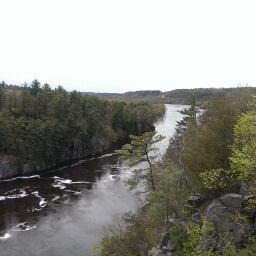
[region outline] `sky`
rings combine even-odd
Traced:
[[[127,91],[150,90],[170,91],[176,89],[249,86],[256,86],[256,14],[256,0],[250,0],[124,0],[4,0],[0,0],[0,81],[4,81],[8,84],[29,84],[35,79],[39,80],[41,84],[48,83],[54,88],[61,84],[67,91],[77,90],[83,92],[115,92],[122,93]]]

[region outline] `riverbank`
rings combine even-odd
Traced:
[[[100,156],[90,158],[59,170],[53,170],[7,180],[0,182],[0,209],[0,244],[1,256],[18,256],[37,255],[42,256],[51,255],[90,255],[90,251],[94,243],[98,242],[102,234],[102,225],[109,223],[115,214],[121,214],[130,211],[134,212],[142,205],[136,193],[131,193],[123,182],[131,176],[131,170],[126,170],[125,162],[118,160],[118,154],[112,151]],[[164,145],[168,146],[168,139],[181,115],[176,110],[181,110],[184,106],[172,105],[167,105],[166,115],[154,124],[158,133],[166,136],[166,142],[161,147],[160,153],[165,152]]]
[[[1,101],[0,108],[0,153],[2,162],[0,164],[0,178],[7,178],[19,175],[24,175],[50,168],[68,160],[79,159],[89,156],[94,156],[110,148],[114,143],[119,142],[127,138],[130,134],[134,135],[138,135],[150,130],[152,130],[154,121],[160,116],[164,115],[165,110],[163,104],[155,104],[145,101],[109,100],[94,96],[84,95],[76,91],[68,92],[60,86],[53,91],[47,84],[41,85],[38,80],[33,80],[30,86],[10,86],[3,84],[0,88]]]

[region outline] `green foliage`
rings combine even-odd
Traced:
[[[256,194],[256,176],[255,171],[256,163],[256,125],[255,127],[256,122],[255,118],[256,114],[256,111],[253,110],[241,115],[237,123],[234,127],[234,141],[230,148],[232,152],[231,156],[229,157],[230,163],[230,169],[214,169],[205,171],[201,173],[201,177],[203,178],[205,186],[210,189],[217,189],[222,188],[230,184],[234,184],[236,183],[241,184],[246,183],[250,188],[250,194]]]
[[[159,115],[163,114],[163,108],[159,106],[140,102],[112,101],[102,99],[94,96],[84,95],[76,91],[68,92],[60,86],[56,90],[51,90],[50,85],[46,84],[42,85],[38,80],[33,80],[30,86],[24,85],[23,87],[13,86],[8,86],[4,82],[0,84],[0,154],[7,155],[12,155],[21,161],[26,162],[33,162],[42,167],[51,166],[65,159],[66,152],[73,147],[73,138],[79,139],[82,146],[83,156],[99,153],[107,149],[114,143],[127,139],[129,134],[138,135],[152,129],[152,125],[154,121]]]
[[[209,221],[204,220],[203,225],[199,225],[195,223],[191,222],[187,222],[187,227],[182,226],[178,224],[171,228],[170,233],[170,240],[173,245],[175,245],[177,255],[194,256],[206,256],[217,255],[230,256],[255,255],[255,249],[256,251],[255,242],[256,236],[248,237],[248,243],[241,247],[237,247],[229,238],[229,233],[220,234],[216,235],[213,224]],[[244,222],[244,217],[239,216],[239,221]]]
[[[132,178],[129,182],[132,188],[143,182],[151,188],[147,192],[147,200],[151,203],[144,216],[133,215],[126,224],[122,234],[122,240],[113,240],[114,235],[108,236],[108,244],[101,243],[101,252],[105,251],[105,245],[109,246],[114,250],[109,255],[145,255],[146,250],[158,243],[157,236],[160,232],[164,222],[173,212],[178,220],[170,230],[170,239],[176,250],[175,254],[190,256],[231,255],[255,255],[255,237],[248,237],[249,243],[240,248],[231,241],[228,234],[216,234],[212,222],[204,220],[202,226],[186,220],[189,215],[184,206],[190,192],[188,182],[197,190],[207,192],[209,197],[219,196],[225,191],[233,191],[233,184],[247,183],[250,187],[249,194],[255,195],[256,189],[255,163],[256,153],[256,126],[254,105],[246,107],[244,99],[248,99],[247,94],[242,97],[234,92],[231,96],[223,95],[213,98],[201,116],[197,120],[197,110],[192,96],[191,108],[184,110],[185,118],[178,126],[174,139],[170,140],[172,149],[165,155],[165,160],[157,163],[149,158],[145,149],[153,137],[149,133],[142,136],[131,136],[132,142],[122,149],[123,157],[129,157],[128,166],[135,166],[142,161],[147,163],[147,169],[135,169]],[[255,209],[255,198],[251,197],[242,205],[251,211]],[[243,227],[248,219],[244,214],[237,214],[234,220]],[[147,176],[152,173],[154,189]],[[246,114],[241,115],[242,111],[250,109]],[[113,249],[114,246],[120,243],[120,247]],[[142,246],[142,239],[148,242]],[[152,235],[149,239],[147,231]],[[170,158],[175,161],[172,164]],[[134,243],[135,237],[138,242]]]
[[[212,236],[214,228],[212,222],[204,221],[202,226],[201,226],[190,221],[186,228],[179,225],[174,226],[171,230],[170,233],[171,238],[171,242],[176,245],[177,255],[192,256],[209,256],[214,255],[213,249],[207,249],[208,245],[212,243]]]
[[[186,229],[181,227],[182,226],[178,223],[176,223],[170,230],[170,243],[175,247],[177,252],[181,252],[187,250],[188,248],[188,238],[186,235]]]
[[[171,145],[169,151],[170,156],[173,152],[175,162],[184,168],[191,186],[196,192],[200,192],[206,194],[210,191],[203,186],[203,178],[199,174],[205,171],[216,170],[212,172],[211,178],[214,179],[214,176],[218,171],[221,175],[221,169],[230,169],[229,158],[231,155],[231,150],[229,146],[233,143],[234,138],[233,129],[241,113],[241,105],[228,95],[220,94],[209,102],[206,110],[197,118],[197,122],[191,122],[187,123],[187,130],[181,135],[177,134],[175,138],[170,141]],[[219,195],[225,191],[223,190],[216,190],[211,192],[211,196]],[[225,183],[225,179],[221,180]]]
[[[2,109],[4,105],[5,95],[5,85],[2,81],[2,83],[0,83],[0,112],[1,110]]]
[[[236,178],[240,183],[245,183],[249,185],[249,186],[255,195],[256,189],[256,183],[255,185],[256,179],[255,169],[256,165],[255,163],[256,157],[256,121],[255,119],[256,111],[250,111],[245,114],[243,114],[237,123],[234,129],[235,140],[232,146],[231,145],[232,155],[230,158],[231,165],[231,169],[230,174],[231,172],[232,177]]]
[[[166,220],[171,214],[175,213],[181,223],[186,218],[187,214],[184,207],[188,197],[189,192],[184,182],[184,172],[176,169],[170,161],[166,161],[154,162],[156,156],[152,154],[155,150],[154,144],[161,139],[161,136],[156,136],[155,132],[148,132],[140,136],[132,136],[131,144],[125,146],[125,149],[122,150],[123,158],[129,156],[128,165],[132,166],[145,161],[148,165],[148,169],[144,170],[144,176],[139,172],[134,172],[129,184],[133,187],[134,184],[138,185],[139,182],[145,181],[149,188],[147,198],[150,204],[135,214],[128,213],[118,219],[116,216],[111,224],[104,228],[105,233],[94,255],[148,255],[148,251],[159,242],[160,235],[163,231],[164,224]],[[154,181],[154,189],[152,189],[152,184],[147,175],[151,169]],[[144,150],[148,147],[148,151]]]
[[[156,231],[151,218],[147,218],[140,214],[127,213],[122,216],[115,216],[112,221],[109,225],[103,227],[104,233],[100,244],[96,245],[91,255],[106,256],[112,255],[121,256],[132,256],[137,255],[146,256],[149,249],[150,248],[155,245],[159,234]]]
[[[197,122],[197,116],[199,112],[200,112],[198,107],[196,106],[197,102],[196,103],[196,98],[195,94],[192,94],[186,99],[187,103],[191,106],[188,108],[184,108],[183,110],[179,111],[184,116],[182,120],[177,122],[176,131],[177,134],[184,134],[188,128],[189,124],[190,125],[196,126]]]
[[[230,181],[226,171],[223,169],[213,169],[211,170],[202,172],[201,174],[200,172],[200,177],[202,178],[204,182],[204,186],[209,189],[213,189],[216,190],[221,189],[227,186],[229,181]]]
[[[256,114],[255,107],[255,103],[245,106],[249,98],[248,94],[241,96],[233,93],[232,96],[224,95],[220,95],[207,104],[207,108],[198,119],[198,122],[184,121],[179,124],[180,129],[176,132],[175,137],[170,140],[171,144],[166,158],[172,158],[176,166],[185,169],[185,174],[188,174],[187,179],[195,191],[200,191],[211,198],[215,197],[227,192],[236,191],[238,186],[244,183],[250,186],[248,194],[255,196],[256,188],[255,163],[256,139],[255,118]],[[213,228],[211,222],[207,228],[191,224],[185,229],[178,226],[171,230],[172,234],[171,241],[175,243],[180,255],[254,255],[252,247],[250,244],[244,248],[238,248],[229,238],[228,234],[219,234],[219,237],[213,237]],[[237,214],[233,220],[243,227],[248,221],[248,216],[241,214]],[[251,197],[244,206],[250,211],[255,210],[255,198]],[[241,114],[243,110],[247,110],[246,114]],[[184,230],[186,230],[186,236],[184,236]]]
[[[184,110],[179,111],[182,115],[183,113],[183,118],[179,121],[178,121],[175,129],[175,133],[170,139],[168,148],[165,157],[172,160],[176,167],[182,170],[186,169],[185,163],[186,149],[187,145],[185,145],[187,141],[188,135],[186,134],[191,134],[195,129],[197,125],[198,121],[197,120],[199,112],[199,108],[197,106],[196,97],[193,93],[191,95],[187,97],[187,102],[190,106],[187,108],[182,109]]]
[[[237,248],[231,241],[227,240],[225,241],[226,243],[224,247],[221,252],[223,256],[254,256],[256,252],[256,237],[254,236],[250,238],[247,244],[242,248]]]
[[[178,219],[183,220],[187,214],[184,206],[186,203],[189,196],[189,190],[186,185],[184,178],[184,170],[177,170],[173,165],[171,161],[163,162],[155,166],[155,175],[154,173],[156,187],[155,191],[150,191],[149,195],[148,195],[147,199],[152,205],[156,204],[160,204],[162,208],[163,214],[165,214],[166,220],[171,214],[175,213],[175,215]]]
[[[126,182],[130,187],[131,190],[139,185],[146,184],[142,182],[147,181],[147,185],[150,185],[151,190],[155,191],[155,186],[154,167],[153,165],[157,155],[153,154],[157,149],[154,144],[160,141],[164,138],[162,135],[156,135],[156,132],[146,132],[140,136],[130,135],[131,143],[123,146],[122,150],[119,152],[121,155],[120,159],[123,159],[129,157],[127,164],[130,167],[134,166],[142,162],[146,162],[149,167],[137,169],[133,169],[133,177]]]

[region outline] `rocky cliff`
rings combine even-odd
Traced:
[[[204,200],[205,198],[198,195],[190,197],[188,201],[190,206],[195,206],[191,212],[192,214],[190,219],[201,227],[206,223],[212,223],[213,227],[213,230],[206,230],[204,234],[210,239],[202,239],[200,246],[205,251],[211,251],[209,250],[217,251],[225,245],[225,241],[231,241],[238,249],[248,243],[248,238],[255,234],[255,222],[256,212],[255,199],[252,195],[248,195],[249,188],[244,183],[241,187],[239,194],[231,193],[225,195],[210,202]],[[151,256],[157,256],[170,255],[168,256],[181,255],[175,253],[175,246],[170,243],[170,234],[172,229],[175,225],[176,220],[172,218],[168,223],[166,230],[162,237],[159,245],[151,250],[149,254]],[[255,252],[256,254],[256,247]]]
[[[0,179],[4,179],[9,178],[20,175],[26,175],[30,173],[47,170],[48,169],[70,160],[78,160],[88,156],[91,156],[96,154],[101,153],[109,148],[110,148],[111,144],[106,140],[105,144],[101,138],[101,144],[96,137],[92,137],[90,142],[86,146],[83,142],[83,140],[80,134],[73,134],[70,139],[65,148],[60,159],[56,159],[55,165],[47,166],[40,166],[40,164],[32,161],[22,161],[17,157],[4,155],[0,155]]]

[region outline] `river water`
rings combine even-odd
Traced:
[[[135,211],[141,205],[141,201],[135,192],[130,192],[122,181],[131,176],[131,170],[126,170],[124,161],[118,160],[118,152],[114,151],[101,156],[81,161],[77,164],[60,169],[29,176],[26,176],[0,181],[0,256],[7,256],[85,256],[89,255],[92,247],[100,238],[102,234],[102,225],[109,223],[115,214],[130,211]],[[166,105],[167,110],[165,116],[155,123],[156,131],[167,137],[159,143],[159,155],[164,153],[168,145],[169,137],[173,134],[176,123],[182,116],[177,111],[185,107],[180,105]]]

